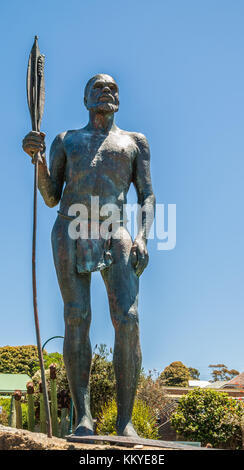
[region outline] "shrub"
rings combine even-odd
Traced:
[[[161,374],[159,380],[162,385],[166,386],[170,386],[187,387],[190,376],[189,370],[183,363],[179,361],[175,361],[165,368],[163,372]]]
[[[10,408],[11,398],[8,398],[0,397],[0,405],[2,408],[2,412],[0,415],[0,424],[5,425],[3,426],[8,426],[8,419],[10,412]]]
[[[44,365],[45,369],[48,369],[50,365],[54,363],[60,368],[64,368],[64,366],[63,355],[57,352],[53,352],[55,353],[44,353],[43,355]]]
[[[64,365],[63,365],[58,364],[56,368],[56,378],[57,394],[61,394],[59,393],[63,390],[69,391],[69,387],[66,372]],[[39,389],[39,384],[41,380],[41,371],[39,370],[33,375],[32,379],[34,386],[34,400],[36,409],[37,419],[39,416],[39,404],[40,400]],[[49,368],[45,370],[45,374],[48,392],[49,394],[49,399],[50,397],[50,388],[51,390],[50,381],[50,372]]]
[[[0,406],[2,406],[3,410],[2,414],[0,414],[0,424],[2,424],[6,426],[8,426],[8,420],[10,413],[11,401],[11,397],[9,398],[0,398]],[[28,429],[28,421],[27,423],[28,415],[28,407],[27,403],[23,402],[24,398],[22,398],[21,401],[22,417],[22,421],[23,429]]]
[[[39,367],[38,351],[36,346],[30,345],[25,346],[10,346],[0,347],[0,373],[24,373],[32,376],[37,368]]]
[[[173,401],[166,397],[164,389],[159,380],[153,378],[152,372],[149,370],[149,376],[141,375],[140,380],[137,391],[137,399],[142,400],[149,407],[151,412],[158,422],[160,423],[165,420],[166,408],[166,404],[167,406]]]
[[[2,406],[2,407],[8,414],[10,413],[11,397],[7,398],[3,397],[0,397],[0,406]]]
[[[230,448],[241,448],[242,440],[241,419],[244,412],[243,404],[239,401],[229,398],[228,394],[214,390],[196,388],[180,399],[176,412],[171,415],[171,423],[177,432],[185,439],[199,441],[204,445],[210,443],[213,447]]]
[[[136,400],[135,403],[132,416],[132,422],[135,429],[139,436],[144,438],[153,439],[158,439],[158,432],[155,418],[150,411],[149,407],[141,400]],[[96,433],[102,435],[106,435],[110,434],[115,435],[116,431],[117,407],[115,399],[114,399],[107,404],[103,406],[100,416],[99,415],[96,431]]]
[[[100,345],[97,353],[94,353],[92,361],[90,383],[91,411],[93,418],[97,418],[106,402],[108,402],[115,398],[116,394],[116,386],[114,370],[112,361],[108,361],[109,353],[104,345]]]
[[[6,426],[10,425],[8,423],[8,414],[7,412],[3,407],[2,412],[0,415],[0,425]]]
[[[108,361],[109,353],[105,345],[100,345],[96,353],[93,354],[91,369],[90,386],[91,407],[91,411],[93,418],[97,418],[104,404],[108,401],[112,400],[116,395],[114,370],[112,361]],[[56,377],[57,393],[60,393],[62,389],[69,391],[69,386],[67,378],[65,366],[61,355],[55,356],[59,353],[52,353],[49,355],[44,356],[45,360],[45,368],[47,368],[45,372],[48,390],[50,390],[50,375],[48,367],[53,361],[50,361],[50,357],[53,359],[57,358],[59,360],[56,364]],[[35,393],[34,397],[37,405],[39,398],[39,383],[41,380],[41,373],[38,369],[32,378],[34,385]]]

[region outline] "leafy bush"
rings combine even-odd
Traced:
[[[25,346],[10,346],[0,347],[0,373],[24,373],[32,376],[39,366],[38,353],[37,347],[32,345]]]
[[[0,414],[0,424],[7,426],[9,425],[8,422],[9,417],[10,413],[11,401],[11,397],[9,398],[0,398],[0,406],[2,406],[3,410],[2,414]],[[24,402],[24,398],[23,397],[21,401],[22,417],[22,421],[23,429],[28,429],[28,420],[27,422],[28,416],[28,407],[27,403]]]
[[[9,414],[10,413],[11,397],[7,398],[3,397],[0,397],[0,406],[2,406],[5,411]]]
[[[2,408],[2,412],[0,415],[0,424],[5,425],[3,426],[8,426],[8,419],[10,412],[10,406],[11,400],[10,398],[6,398],[0,397],[0,405]]]
[[[164,388],[160,382],[157,378],[153,379],[153,374],[150,370],[148,376],[141,374],[140,380],[137,391],[137,399],[141,400],[146,403],[154,417],[160,422],[164,419],[165,415],[165,411],[166,405],[168,405],[173,401],[166,397],[165,393]],[[153,372],[156,374],[156,371]]]
[[[171,423],[177,432],[186,440],[201,441],[203,445],[210,443],[213,447],[230,448],[241,448],[242,440],[241,419],[244,413],[243,404],[239,401],[229,398],[228,394],[214,390],[196,388],[180,399],[176,412],[171,415]]]
[[[58,395],[61,390],[69,390],[69,387],[66,372],[64,365],[57,365],[56,370],[56,381],[57,391]],[[35,406],[37,406],[37,417],[39,414],[39,402],[40,398],[39,393],[39,384],[41,381],[41,371],[39,370],[33,375],[32,379],[34,386],[34,396]],[[45,374],[47,386],[48,392],[49,390],[49,397],[50,395],[50,372],[49,368],[45,370]]]
[[[29,404],[21,402],[23,403],[21,403],[22,413],[22,425],[23,429],[28,429],[28,405]]]
[[[190,376],[189,369],[180,361],[175,361],[165,368],[163,372],[161,374],[159,379],[162,385],[166,386],[170,386],[187,387]]]
[[[93,355],[91,369],[90,385],[91,407],[92,417],[97,418],[105,402],[110,400],[115,397],[116,392],[115,389],[115,376],[112,361],[107,360],[110,354],[105,345],[101,345],[97,348],[95,348]],[[54,362],[56,362],[57,390],[58,394],[62,390],[69,390],[69,386],[67,378],[65,366],[63,360],[62,355],[58,353],[52,353],[44,356],[46,372],[45,372],[48,388],[50,391],[50,380],[49,365]],[[39,398],[39,383],[41,380],[41,373],[38,369],[32,378],[34,385],[35,393],[34,397],[37,405]]]
[[[0,415],[0,425],[6,426],[10,425],[8,423],[8,414],[7,412],[3,407],[2,412]]]
[[[100,345],[96,353],[94,352],[92,360],[90,383],[91,411],[93,418],[97,418],[106,402],[111,401],[116,395],[116,386],[114,370],[112,361],[108,361],[109,353],[105,345]]]
[[[63,355],[57,352],[52,353],[48,353],[47,355],[46,351],[43,355],[44,365],[45,369],[48,369],[50,365],[54,363],[60,368],[64,368],[64,366]]]
[[[153,439],[158,439],[158,432],[155,418],[150,411],[149,407],[141,400],[136,400],[135,403],[132,416],[132,422],[135,429],[139,436],[144,438]],[[99,417],[96,429],[96,433],[101,435],[116,434],[117,405],[115,399],[114,399],[107,404],[103,406],[101,413]]]

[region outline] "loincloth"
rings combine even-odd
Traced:
[[[109,267],[113,262],[112,243],[112,234],[108,234],[106,238],[102,237],[100,233],[100,226],[102,221],[92,221],[90,220],[86,221],[88,228],[89,233],[91,229],[91,223],[93,223],[93,231],[96,223],[95,228],[97,238],[79,238],[75,240],[76,252],[76,269],[79,274],[92,272],[96,271],[100,271],[104,269]],[[58,211],[58,215],[63,219],[70,221],[74,220],[77,217],[73,216],[68,216],[64,215]],[[123,225],[123,221],[116,221],[116,224]]]

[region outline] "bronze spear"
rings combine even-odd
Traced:
[[[44,109],[45,94],[44,83],[44,56],[40,52],[38,44],[38,37],[36,36],[30,53],[27,72],[27,98],[32,124],[32,130],[40,132],[41,121]],[[32,251],[32,274],[33,296],[34,315],[38,352],[43,390],[43,395],[45,406],[46,415],[47,433],[48,437],[52,438],[52,432],[50,411],[46,381],[43,357],[41,345],[39,321],[38,317],[37,300],[36,273],[36,236],[37,214],[37,198],[38,176],[38,164],[41,159],[41,155],[38,151],[37,155],[33,153],[34,173],[34,194],[33,217],[33,228]]]

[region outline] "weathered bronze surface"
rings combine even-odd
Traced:
[[[31,131],[23,140],[23,149],[30,155],[34,152],[41,152],[42,160],[39,164],[39,175],[38,186],[45,202],[50,208],[60,203],[59,212],[52,231],[52,243],[54,260],[59,284],[64,303],[65,334],[64,345],[64,359],[71,392],[75,407],[77,423],[75,436],[93,435],[93,423],[90,411],[89,380],[92,354],[89,336],[89,330],[91,318],[90,297],[91,271],[100,270],[107,290],[111,317],[115,332],[114,355],[113,359],[117,385],[117,403],[118,407],[117,434],[123,436],[137,436],[131,421],[132,410],[141,366],[141,353],[139,337],[138,312],[138,300],[139,278],[148,263],[147,240],[148,220],[150,225],[154,217],[155,199],[152,188],[150,172],[150,153],[146,137],[139,133],[126,131],[116,127],[113,114],[119,110],[119,93],[117,84],[113,78],[105,74],[100,74],[91,78],[86,86],[84,102],[89,112],[89,123],[83,128],[64,132],[58,135],[52,144],[50,152],[50,164],[48,169],[45,157],[45,134]],[[68,231],[70,220],[68,212],[72,204],[83,204],[88,210],[89,228],[93,221],[91,206],[91,196],[99,198],[99,210],[106,204],[116,204],[119,209],[120,219],[113,230],[108,245],[104,246],[104,239],[94,240],[70,238]],[[134,184],[140,205],[147,217],[143,217],[136,237],[133,242],[125,226],[121,223],[123,208],[131,182]],[[98,225],[107,218],[100,213]]]

